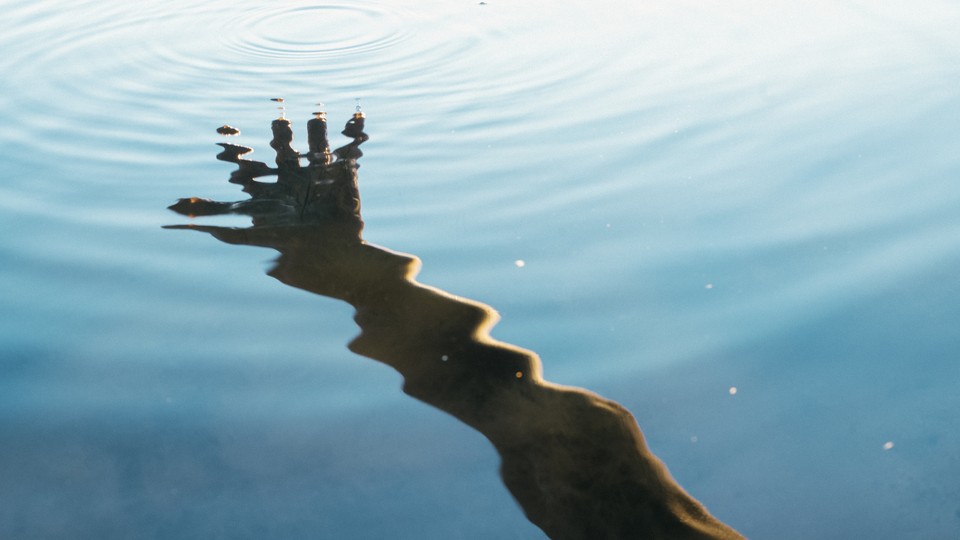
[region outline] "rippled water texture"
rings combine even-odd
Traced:
[[[900,6],[880,2],[734,3],[404,2],[13,2],[0,0],[0,152],[5,168],[0,195],[0,538],[541,538],[497,478],[498,457],[482,435],[400,392],[398,374],[345,348],[357,331],[349,306],[295,289],[264,275],[275,252],[219,243],[204,235],[160,229],[184,219],[164,209],[179,197],[244,198],[215,156],[218,125],[236,125],[257,159],[269,159],[269,126],[281,96],[303,149],[305,123],[320,100],[335,121],[349,117],[360,97],[370,136],[360,170],[366,240],[422,258],[420,282],[488,304],[502,315],[494,337],[540,353],[548,380],[589,388],[628,407],[676,479],[717,516],[752,538],[956,538],[960,529],[959,407],[960,179],[960,7],[934,0]],[[242,226],[236,217],[200,222]]]

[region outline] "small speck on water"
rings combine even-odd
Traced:
[[[890,450],[894,447],[894,443],[891,441],[889,441],[883,444],[883,449],[886,451]]]
[[[524,260],[517,259],[514,263],[516,267],[521,268],[525,267],[526,264]]]
[[[705,289],[713,289],[714,287],[715,286],[711,283],[707,283],[706,285],[705,283]]]
[[[733,386],[735,387],[730,387],[728,391],[730,395],[736,395],[738,391],[737,387]]]
[[[440,361],[446,362],[449,360],[449,356],[447,355],[442,355],[440,359],[442,360]]]

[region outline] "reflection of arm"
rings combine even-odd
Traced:
[[[676,484],[660,461],[649,451],[633,416],[618,404],[582,390],[552,385],[541,380],[539,359],[534,353],[494,341],[486,333],[495,321],[495,313],[487,307],[419,284],[411,279],[418,263],[411,263],[407,271],[382,273],[356,268],[345,292],[356,309],[361,333],[349,346],[353,351],[391,365],[403,375],[405,392],[453,415],[485,435],[502,455],[502,478],[529,518],[553,538],[740,538],[734,531],[719,522]],[[413,259],[365,244],[356,247],[372,259]],[[284,273],[284,282],[294,281],[292,273]],[[389,264],[379,268],[397,268]]]
[[[534,353],[492,340],[487,333],[497,316],[489,307],[414,282],[420,260],[368,244],[336,222],[323,226],[288,226],[241,229],[197,226],[226,242],[273,247],[282,253],[270,275],[291,286],[352,303],[361,332],[350,344],[350,350],[390,365],[404,377],[404,392],[452,415],[484,434],[501,454],[503,481],[532,521],[553,538],[645,538],[668,539],[741,537],[711,516],[672,479],[664,466],[648,449],[633,416],[620,405],[583,390],[554,385],[540,379],[541,363]]]
[[[285,284],[352,304],[361,333],[348,345],[352,351],[392,366],[404,377],[404,392],[454,416],[487,436],[502,457],[501,477],[530,520],[553,538],[588,539],[619,538],[689,539],[696,538],[731,539],[742,537],[714,518],[673,480],[662,463],[649,451],[633,416],[618,404],[583,390],[558,386],[541,380],[541,364],[535,353],[493,340],[488,333],[498,317],[491,308],[415,282],[420,263],[418,259],[368,244],[362,240],[355,160],[365,136],[360,114],[344,130],[355,142],[334,152],[340,160],[333,163],[319,157],[326,141],[313,124],[310,169],[293,168],[288,121],[273,123],[279,170],[239,158],[250,149],[226,146],[221,158],[239,165],[230,181],[243,185],[254,199],[230,205],[197,199],[183,199],[172,208],[185,214],[236,212],[252,215],[254,226],[244,229],[189,225],[229,243],[269,247],[281,252],[271,275]],[[271,173],[279,175],[277,183],[258,183],[253,178]]]

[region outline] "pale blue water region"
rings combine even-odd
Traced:
[[[957,538],[960,534],[960,302],[960,36],[960,5],[932,0],[900,6],[883,2],[727,3],[419,2],[171,2],[0,2],[0,152],[5,168],[0,195],[0,538],[541,538],[497,477],[498,455],[478,432],[400,392],[398,374],[345,348],[357,331],[350,306],[284,285],[264,274],[275,254],[160,226],[184,222],[165,208],[179,197],[244,198],[215,156],[216,126],[234,124],[257,159],[269,160],[269,126],[282,96],[302,149],[305,123],[320,100],[338,127],[361,100],[370,136],[359,170],[367,241],[422,258],[420,282],[490,305],[502,315],[493,336],[540,353],[547,380],[590,389],[631,409],[653,450],[684,487],[716,516],[751,538]],[[243,218],[208,219],[208,223],[243,226]]]

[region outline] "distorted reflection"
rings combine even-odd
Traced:
[[[494,340],[488,335],[498,316],[488,307],[415,282],[420,260],[364,242],[357,174],[360,146],[366,139],[363,113],[358,110],[341,132],[353,142],[330,152],[325,114],[319,111],[307,124],[309,152],[304,157],[292,147],[293,134],[290,121],[282,117],[272,122],[276,167],[242,158],[252,149],[223,142],[218,158],[238,165],[229,178],[251,197],[231,204],[194,197],[181,199],[169,208],[189,217],[236,213],[253,218],[251,227],[237,228],[189,224],[168,227],[203,231],[226,243],[274,248],[281,254],[268,274],[291,286],[350,303],[361,332],[348,346],[354,352],[390,365],[403,376],[406,393],[452,415],[482,433],[501,454],[501,477],[530,520],[552,538],[741,538],[736,532],[713,517],[673,480],[662,463],[648,450],[634,417],[619,404],[583,390],[555,385],[541,379],[541,362],[535,353]],[[275,182],[260,181],[265,177],[277,177]]]

